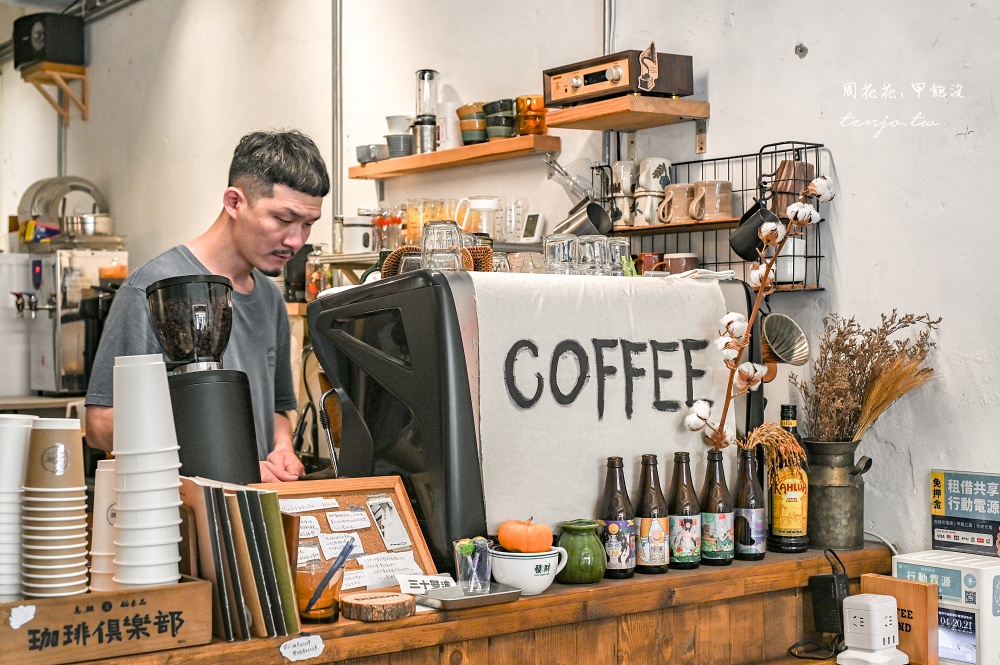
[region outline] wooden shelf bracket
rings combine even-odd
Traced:
[[[75,105],[80,110],[82,120],[88,120],[89,81],[86,67],[56,63],[41,62],[21,70],[22,79],[33,84],[36,88],[61,117],[63,126],[69,126],[71,105]],[[46,89],[44,85],[54,85],[62,94],[61,102]],[[70,81],[81,81],[81,92],[78,96],[70,86]]]

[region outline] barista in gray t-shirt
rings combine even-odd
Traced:
[[[144,288],[160,279],[191,274],[215,274],[228,277],[233,283],[233,328],[223,359],[224,367],[245,372],[250,380],[262,481],[294,480],[305,470],[293,451],[290,422],[284,412],[297,408],[291,376],[289,324],[279,289],[267,276],[278,276],[286,262],[308,239],[312,224],[320,217],[322,200],[331,185],[325,164],[312,140],[298,132],[254,132],[242,138],[235,151],[220,215],[206,232],[185,245],[174,247],[133,272],[115,296],[96,357],[86,400],[88,445],[108,451],[113,450],[113,368],[115,356],[161,353],[152,325]]]

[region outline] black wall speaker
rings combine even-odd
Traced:
[[[41,13],[21,17],[14,22],[13,41],[15,67],[19,69],[42,61],[84,66],[84,34],[82,17],[51,13]]]

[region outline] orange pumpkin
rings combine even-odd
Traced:
[[[532,517],[526,521],[509,520],[500,525],[498,532],[498,539],[502,547],[510,552],[531,553],[546,552],[552,548],[553,536],[551,529],[545,524],[532,524]]]

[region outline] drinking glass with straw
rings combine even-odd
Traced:
[[[467,538],[455,541],[453,545],[458,583],[465,594],[484,594],[490,592],[490,577],[491,573],[489,551],[491,540],[478,536],[471,539]]]

